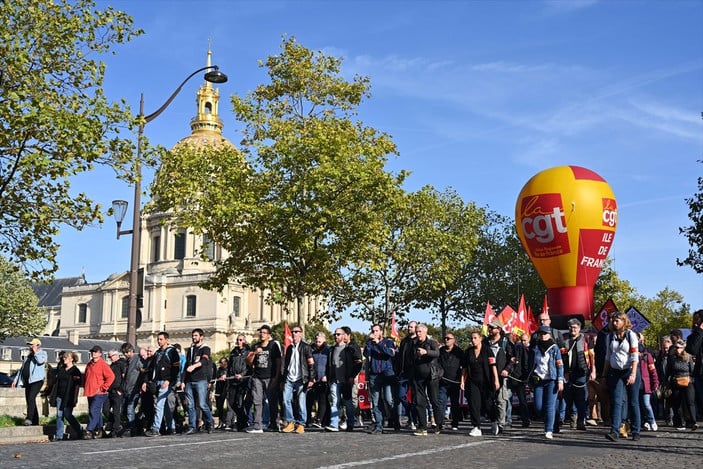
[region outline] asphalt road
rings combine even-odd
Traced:
[[[587,432],[566,429],[551,440],[546,440],[541,430],[534,425],[528,429],[509,429],[501,436],[468,437],[465,425],[457,432],[448,431],[439,435],[416,437],[409,431],[372,436],[361,431],[333,433],[311,430],[302,435],[275,433],[256,434],[217,432],[187,436],[139,437],[53,443],[37,443],[13,445],[0,445],[0,468],[152,468],[156,467],[223,468],[240,467],[325,468],[370,467],[397,468],[419,467],[544,468],[588,467],[597,469],[643,467],[703,467],[703,432],[678,432],[666,428],[654,433],[643,433],[641,441],[623,440],[613,444],[603,437],[607,429],[590,427]]]

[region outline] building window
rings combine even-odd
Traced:
[[[156,262],[160,261],[160,251],[161,243],[160,236],[157,235],[152,238],[152,244],[151,248],[152,254],[152,262]]]
[[[238,296],[234,296],[232,299],[232,313],[234,317],[240,317],[240,310],[241,298]]]
[[[6,361],[10,361],[12,357],[12,349],[10,348],[3,348],[2,350],[2,354],[1,359]]]
[[[185,258],[186,252],[186,237],[185,232],[177,232],[174,237],[174,259],[181,260]]]
[[[129,316],[129,296],[126,296],[122,298],[121,303],[121,311],[120,318],[123,319],[127,319]]]
[[[77,322],[80,323],[86,323],[87,321],[87,304],[83,303],[78,305],[78,318]]]
[[[214,243],[210,237],[206,233],[203,237],[202,253],[205,259],[210,261],[215,260],[215,248]]]
[[[186,305],[185,316],[188,317],[195,317],[196,315],[196,296],[194,295],[190,295],[186,297]]]

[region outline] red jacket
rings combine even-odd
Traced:
[[[84,377],[85,381],[84,388],[84,395],[87,397],[92,397],[99,394],[106,394],[115,378],[114,374],[107,362],[101,358],[96,361],[91,360],[86,367]]]

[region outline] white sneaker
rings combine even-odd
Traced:
[[[339,425],[339,429],[342,430],[346,430],[347,428],[347,423],[345,422],[341,422]]]
[[[469,436],[474,437],[481,436],[482,434],[480,427],[475,427],[470,431]]]
[[[553,439],[553,432],[546,432],[545,434],[545,438],[550,440]]]
[[[648,422],[645,422],[643,425],[644,430],[651,431],[652,431],[652,427],[651,426]]]
[[[656,432],[658,430],[658,426],[656,422],[655,422],[651,424],[651,431],[652,431]]]
[[[413,430],[413,431],[417,429],[416,425],[412,422],[410,422],[407,427],[409,430]]]
[[[498,435],[499,433],[499,426],[497,422],[493,422],[491,425],[491,430],[493,435]]]

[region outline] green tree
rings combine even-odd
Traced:
[[[244,124],[241,151],[248,164],[234,162],[235,152],[223,148],[202,159],[187,150],[164,156],[168,159],[187,158],[190,168],[201,166],[189,172],[160,170],[162,182],[156,184],[152,193],[159,208],[167,210],[187,206],[178,213],[184,225],[205,234],[229,252],[229,257],[215,264],[217,271],[207,283],[208,287],[219,288],[236,278],[244,284],[271,292],[270,301],[286,305],[296,301],[299,313],[304,296],[325,296],[341,281],[340,270],[364,255],[367,246],[375,240],[381,230],[381,217],[377,216],[389,193],[399,188],[403,175],[394,176],[384,170],[388,155],[397,152],[390,136],[352,120],[358,105],[368,96],[369,79],[356,76],[350,83],[340,76],[341,60],[307,49],[292,39],[283,38],[280,55],[270,56],[265,62],[271,82],[261,85],[245,96],[232,96],[236,118]],[[169,167],[184,167],[180,163],[168,162]],[[226,169],[227,161],[236,164],[236,168]]]
[[[525,295],[527,305],[531,305],[535,314],[541,311],[542,302],[546,289],[520,242],[514,223],[512,219],[492,211],[486,211],[486,222],[482,227],[477,249],[468,269],[464,284],[466,303],[464,319],[477,323],[482,323],[487,302],[490,301],[496,312],[507,305],[517,309],[521,294]]]
[[[31,288],[30,281],[18,265],[12,263],[0,255],[0,342],[9,336],[30,336],[39,334],[46,324],[46,318],[42,310],[38,306],[38,299]]]
[[[645,303],[646,298],[637,291],[627,280],[621,279],[613,267],[613,262],[612,258],[607,258],[594,287],[594,315],[598,313],[603,305],[608,299],[612,299],[619,310],[624,311],[631,306],[635,306],[639,311],[644,312],[639,308]]]
[[[682,295],[676,291],[666,288],[661,291],[653,298],[643,300],[641,304],[634,306],[650,321],[650,325],[643,332],[646,344],[651,347],[657,347],[660,338],[665,335],[669,334],[670,330],[674,328],[691,328],[692,317],[689,304],[684,303]]]
[[[409,290],[414,304],[418,308],[429,308],[435,317],[440,320],[441,336],[446,332],[448,320],[458,320],[466,317],[468,313],[465,298],[468,267],[474,255],[480,236],[481,229],[485,222],[484,212],[471,203],[465,203],[453,189],[440,194],[430,188],[426,188],[418,194],[422,195],[420,208],[428,219],[413,228],[408,250],[416,256],[416,263],[419,268],[415,276],[415,286]]]
[[[111,164],[121,175],[129,165],[133,143],[119,136],[119,132],[134,121],[124,102],[109,102],[102,89],[105,65],[96,58],[111,51],[114,45],[124,43],[142,32],[133,28],[131,17],[110,7],[99,10],[91,0],[61,1],[26,0],[18,2],[3,2],[0,11],[0,161],[0,253],[17,262],[35,279],[49,276],[57,270],[56,257],[58,246],[54,240],[62,224],[79,230],[93,223],[102,221],[100,206],[83,193],[71,192],[71,176],[90,170],[97,164]]]
[[[679,232],[685,236],[688,240],[690,247],[687,257],[682,260],[677,258],[677,265],[682,266],[687,265],[699,274],[703,274],[703,175],[697,179],[698,185],[698,192],[691,197],[685,200],[689,208],[689,217],[693,224],[689,227],[679,228]],[[703,159],[697,162],[703,164]]]

